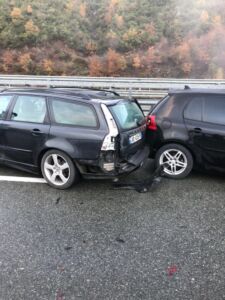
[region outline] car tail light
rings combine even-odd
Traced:
[[[101,150],[103,151],[107,151],[116,150],[115,147],[115,142],[116,138],[118,135],[119,134],[117,126],[109,110],[105,104],[102,104],[101,106],[107,122],[108,126],[109,132],[104,139]]]
[[[147,116],[147,129],[154,131],[155,131],[157,130],[156,117],[155,115],[151,115]]]

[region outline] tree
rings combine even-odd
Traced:
[[[137,69],[141,67],[141,59],[139,55],[140,54],[136,54],[133,58],[133,64],[132,64],[135,69]]]
[[[53,66],[54,66],[53,62],[49,59],[44,59],[43,62],[43,70],[45,74],[50,75],[53,73]]]
[[[15,59],[13,54],[12,51],[8,50],[6,50],[3,55],[2,58],[3,65],[2,66],[4,71],[7,72],[11,70],[13,65],[14,59]]]
[[[106,55],[106,61],[107,71],[107,75],[117,75],[118,73],[126,68],[126,62],[125,58],[114,50],[113,49],[109,49]]]
[[[200,17],[201,22],[205,23],[208,22],[209,18],[209,13],[205,10],[203,10]]]
[[[27,74],[29,71],[30,65],[32,61],[31,56],[29,53],[24,53],[26,54],[22,54],[19,58],[19,63],[23,72],[24,70]]]
[[[94,55],[95,56],[90,57],[89,62],[89,75],[92,76],[101,76],[102,74],[102,64],[101,60],[98,56]]]
[[[22,16],[22,12],[20,8],[16,7],[14,7],[13,10],[12,10],[10,15],[11,15],[12,20],[16,20],[21,18]]]
[[[31,34],[35,34],[39,33],[40,30],[39,30],[38,26],[35,25],[32,20],[28,20],[30,21],[27,21],[25,25],[25,29],[27,33],[33,35]]]
[[[86,3],[81,3],[79,9],[79,13],[82,18],[85,18],[86,16],[86,11],[87,7]]]

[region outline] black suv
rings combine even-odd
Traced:
[[[212,169],[221,170],[225,170],[225,90],[193,89],[187,87],[183,90],[170,91],[168,95],[153,109],[148,117],[147,124],[147,139],[150,146],[151,157],[155,159],[157,165],[165,164],[164,169],[167,177],[176,178],[183,178],[189,174],[193,167],[207,170]]]
[[[0,162],[16,168],[36,173],[41,172],[49,184],[55,188],[64,189],[69,187],[81,177],[90,178],[105,178],[116,177],[121,174],[128,173],[139,167],[149,154],[149,149],[145,145],[146,120],[141,109],[136,100],[122,99],[118,94],[108,91],[73,89],[58,88],[40,89],[26,88],[22,89],[7,89],[0,92]]]

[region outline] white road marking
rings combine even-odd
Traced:
[[[46,180],[42,178],[38,178],[26,177],[8,176],[0,176],[0,181],[18,182],[22,182],[35,183],[46,183]]]

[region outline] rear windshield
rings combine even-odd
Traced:
[[[116,120],[119,124],[122,129],[124,130],[128,130],[139,126],[143,123],[144,119],[144,116],[142,110],[141,110],[136,102],[128,101],[122,101],[117,104],[113,106],[111,106],[111,111]]]

